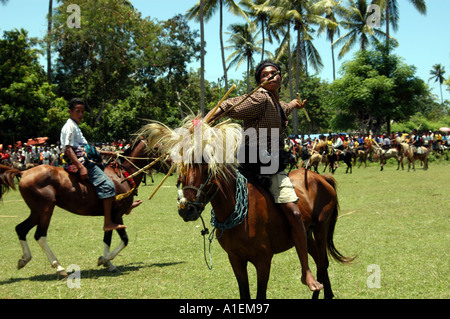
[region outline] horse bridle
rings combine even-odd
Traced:
[[[178,192],[178,209],[184,209],[188,205],[192,205],[196,207],[201,213],[206,205],[214,198],[220,188],[216,184],[216,189],[212,195],[208,198],[207,194],[209,190],[205,192],[204,189],[208,184],[211,184],[212,173],[210,172],[205,182],[198,187],[188,185],[184,186],[180,189],[180,184],[182,184],[181,180],[178,180],[177,184]],[[188,201],[184,196],[184,189],[192,189],[197,192],[195,196],[195,201]],[[201,202],[202,195],[205,200]]]

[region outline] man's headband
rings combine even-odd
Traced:
[[[262,62],[257,66],[255,73],[255,79],[257,83],[260,83],[260,76],[263,69],[269,66],[271,66],[275,68],[280,72],[280,77],[281,75],[281,69],[279,65],[274,62],[270,61],[271,60],[267,60]]]

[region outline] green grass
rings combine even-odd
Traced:
[[[96,266],[97,258],[103,253],[102,232],[103,219],[98,217],[80,217],[56,208],[48,231],[48,242],[54,253],[64,267],[75,264],[81,268],[81,288],[68,288],[66,280],[59,280],[40,247],[33,239],[34,229],[27,235],[33,258],[25,268],[17,271],[17,262],[22,253],[14,227],[28,216],[28,210],[18,191],[7,192],[0,206],[0,298],[81,298],[239,298],[237,284],[226,255],[217,241],[213,241],[211,249],[213,266],[211,272],[206,266],[203,255],[203,239],[200,234],[201,221],[186,223],[177,215],[175,177],[170,177],[151,201],[146,199],[164,175],[158,174],[155,178],[155,184],[140,187],[138,197],[145,202],[125,218],[130,241],[128,247],[112,262],[121,270],[121,274],[112,274],[103,268]],[[391,163],[380,173],[378,164],[371,164],[366,168],[354,168],[353,174],[346,174],[342,165],[335,173],[341,210],[335,233],[335,246],[345,255],[357,255],[355,262],[349,265],[342,265],[332,261],[329,268],[330,278],[336,297],[353,299],[364,298],[450,298],[449,279],[449,260],[450,164],[445,163],[431,164],[428,172],[418,169],[414,172],[396,171],[396,165]],[[300,268],[295,249],[274,256],[268,290],[268,298],[296,298],[309,299],[311,295],[307,288],[300,283]],[[371,274],[366,271],[370,264],[377,264],[381,271],[381,288],[368,288],[367,280]],[[250,281],[252,296],[256,295],[256,273],[253,266],[249,265]],[[209,207],[203,214],[209,225]],[[118,244],[118,235],[113,235],[113,247]]]

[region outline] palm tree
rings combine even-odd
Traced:
[[[265,57],[264,55],[265,51],[265,42],[273,43],[273,38],[280,42],[280,35],[281,31],[274,21],[273,14],[272,16],[266,9],[274,0],[241,0],[240,4],[248,9],[247,15],[254,18],[253,24],[260,24],[260,29],[262,41],[262,48],[261,61],[263,61]],[[267,32],[267,38],[265,37]]]
[[[311,26],[316,25],[328,26],[332,28],[338,27],[336,23],[322,16],[323,3],[329,0],[273,0],[271,6],[267,6],[265,10],[270,13],[273,18],[278,20],[286,25],[286,36],[282,43],[282,48],[278,50],[278,58],[287,51],[289,59],[289,85],[291,98],[295,98],[293,90],[291,78],[292,60],[290,50],[290,29],[292,23],[296,32],[296,72],[295,91],[299,92],[301,64],[307,77],[308,75],[308,65],[311,65],[318,72],[323,66],[320,55],[313,43],[313,34],[315,31]],[[294,134],[298,134],[298,122],[297,113],[293,112],[293,128]]]
[[[336,40],[332,45],[343,45],[338,55],[339,59],[343,58],[344,55],[349,52],[356,43],[359,42],[361,51],[365,51],[368,46],[371,42],[378,42],[378,38],[383,38],[387,35],[382,31],[371,27],[366,23],[367,17],[367,0],[355,0],[349,0],[351,5],[348,7],[341,7],[336,12],[342,19],[340,24],[344,29],[349,30],[347,33]]]
[[[335,79],[335,65],[334,48],[333,44],[334,40],[334,35],[339,36],[340,32],[339,27],[332,27],[321,25],[318,30],[318,34],[321,34],[322,32],[326,32],[327,39],[330,41],[331,45],[332,64],[333,76],[333,82]],[[331,0],[327,0],[329,1],[324,1],[322,5],[325,16],[327,19],[337,24],[339,24],[336,18],[335,10],[336,12],[341,5],[341,1]]]
[[[231,32],[226,33],[231,35],[228,41],[231,45],[224,48],[236,50],[230,54],[226,61],[230,62],[228,68],[235,66],[237,70],[243,62],[247,62],[247,93],[250,93],[250,72],[254,65],[254,54],[262,52],[262,48],[258,46],[263,42],[263,39],[257,40],[258,34],[254,32],[256,28],[254,24],[244,23],[246,24],[232,24],[229,28]],[[267,51],[266,54],[271,55]]]
[[[219,23],[219,36],[221,48],[222,60],[222,64],[224,72],[225,90],[228,91],[228,86],[227,69],[225,59],[223,40],[223,5],[227,6],[232,13],[236,15],[240,15],[248,19],[245,13],[234,0],[200,0],[195,6],[188,10],[186,15],[189,20],[195,19],[199,22],[200,14],[199,16],[200,7],[200,3],[204,1],[204,17],[205,21],[208,21],[219,7],[219,14],[220,18]]]
[[[434,64],[430,73],[432,75],[429,79],[429,81],[432,80],[434,80],[434,82],[439,82],[440,86],[441,104],[443,104],[442,87],[443,82],[444,84],[445,78],[444,76],[445,72],[445,68],[440,64]]]
[[[399,13],[398,4],[398,0],[376,0],[374,2],[380,5],[385,10],[386,28],[386,38],[387,48],[389,51],[390,30],[390,26],[392,26],[393,30],[396,31],[398,30]],[[427,10],[425,0],[408,0],[421,14],[425,15]]]
[[[287,77],[284,73],[283,77],[288,79],[288,83],[291,100],[295,98],[292,82],[292,69],[291,38],[290,34],[291,26],[291,17],[286,14],[287,9],[281,6],[280,5],[279,0],[272,0],[267,3],[252,6],[257,11],[261,14],[265,14],[269,17],[270,25],[272,29],[276,30],[277,34],[281,34],[282,38],[279,46],[276,51],[275,62],[280,63],[280,61],[284,56],[288,57]]]
[[[273,12],[277,15],[284,15],[286,19],[290,19],[294,25],[294,30],[297,31],[297,45],[296,43],[297,68],[299,71],[299,58],[301,57],[304,64],[305,73],[308,74],[308,64],[311,64],[317,73],[323,66],[320,55],[313,44],[313,33],[316,31],[311,27],[315,25],[326,26],[333,28],[337,27],[336,23],[326,18],[321,16],[323,8],[323,3],[329,0],[278,0],[276,3],[276,7],[280,9],[280,12]]]

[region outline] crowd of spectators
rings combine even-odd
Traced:
[[[402,132],[397,132],[390,134],[385,133],[380,135],[364,134],[354,134],[340,133],[290,136],[291,146],[300,145],[312,148],[315,141],[326,141],[331,146],[336,149],[342,149],[346,147],[357,149],[363,149],[374,143],[382,148],[387,149],[396,146],[396,141],[398,137],[407,142],[416,146],[424,146],[428,148],[430,152],[435,151],[444,152],[450,145],[449,132],[431,131],[418,131],[414,130],[410,133]],[[56,166],[65,166],[66,164],[59,141],[54,144],[28,145],[19,141],[12,145],[6,145],[0,144],[0,163],[20,169],[27,169],[37,165],[44,164]],[[99,150],[110,151],[124,151],[131,146],[131,142],[123,139],[112,142],[104,143],[94,143]]]
[[[335,149],[342,149],[346,147],[357,149],[363,149],[368,147],[366,146],[375,144],[384,149],[388,149],[395,146],[399,137],[401,141],[404,141],[417,147],[423,146],[429,149],[429,151],[437,151],[442,152],[450,146],[449,136],[449,132],[433,131],[420,131],[414,130],[410,133],[404,132],[397,132],[390,134],[385,133],[380,135],[366,134],[351,134],[343,133],[307,135],[291,136],[290,141],[292,145],[300,145],[312,148],[315,141],[325,141]]]
[[[57,166],[64,166],[67,164],[64,159],[63,152],[59,141],[54,144],[28,145],[19,141],[12,145],[6,145],[0,144],[0,160],[1,164],[14,167],[15,168],[23,170],[42,164]],[[110,151],[124,151],[131,146],[130,141],[122,139],[123,140],[118,140],[111,143],[95,143],[95,145],[99,150]]]

